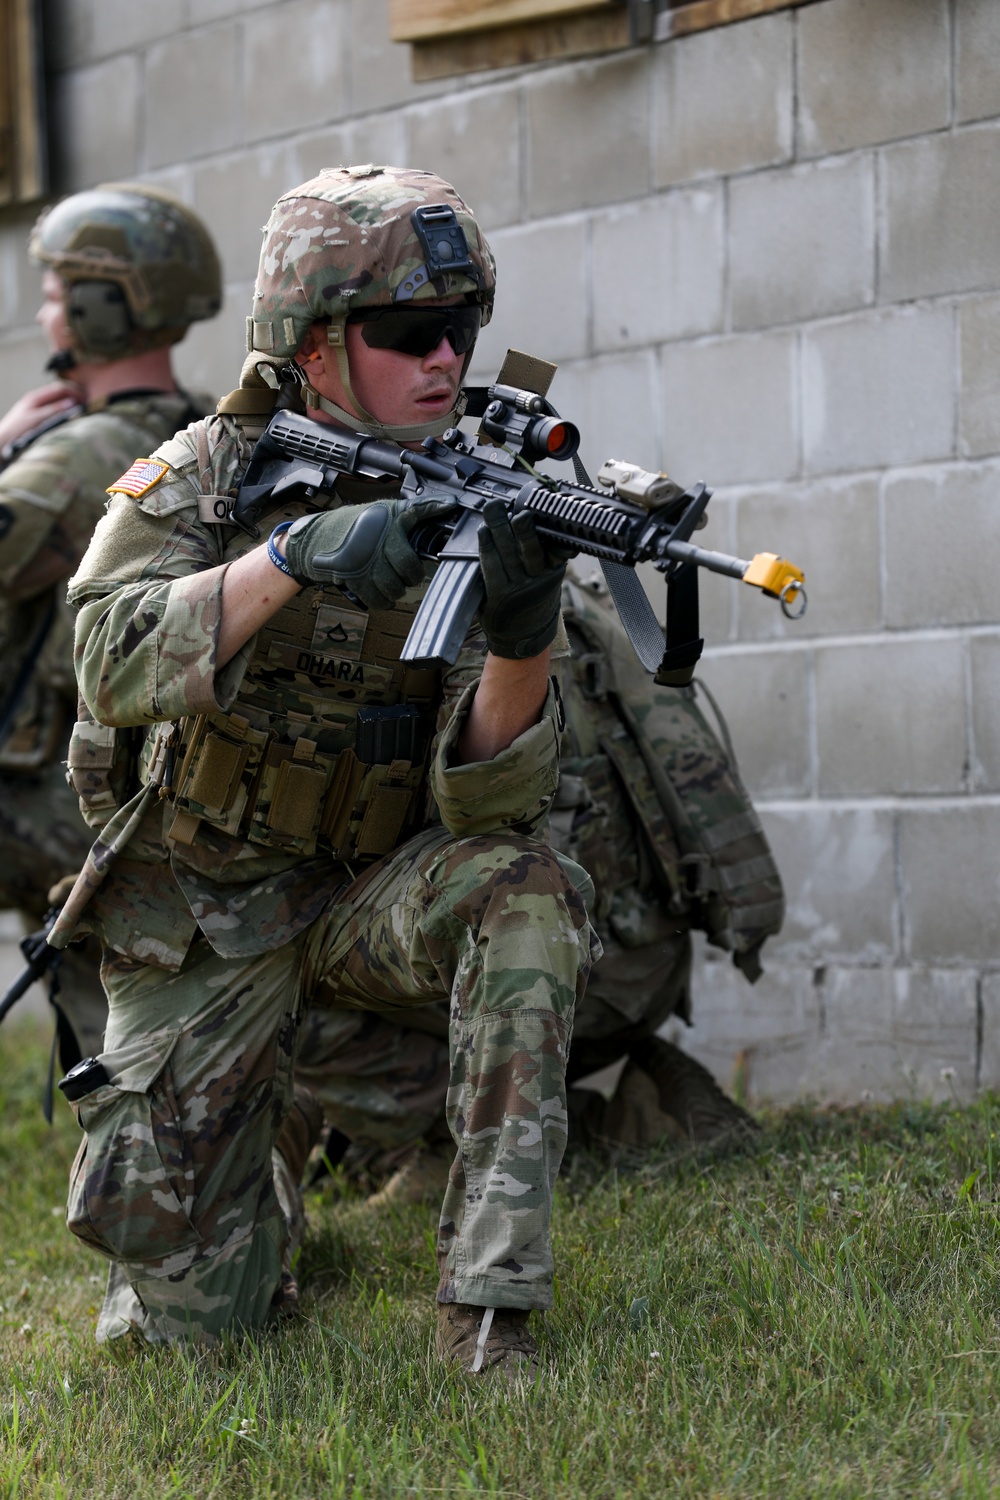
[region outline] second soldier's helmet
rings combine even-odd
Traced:
[[[199,217],[172,193],[141,183],[112,183],[69,196],[42,214],[32,231],[28,254],[59,276],[66,290],[66,317],[74,354],[90,361],[112,360],[179,341],[191,323],[215,316],[222,303],[221,266],[212,238]]]
[[[247,321],[247,351],[290,359],[299,349],[311,324],[325,321],[329,342],[337,351],[345,387],[352,398],[346,361],[344,328],[351,313],[382,306],[419,304],[422,300],[460,295],[480,307],[483,324],[491,317],[495,288],[495,262],[488,244],[470,209],[450,184],[434,174],[416,169],[368,165],[328,169],[282,196],[265,226],[252,313]],[[311,404],[322,405],[351,426],[372,427],[375,422],[361,421],[317,398]]]

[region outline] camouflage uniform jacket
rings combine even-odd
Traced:
[[[55,761],[65,754],[65,710],[76,711],[76,687],[73,669],[73,616],[65,601],[65,582],[81,559],[107,503],[106,487],[136,454],[174,434],[179,424],[194,414],[186,395],[135,393],[98,404],[40,434],[0,470],[0,647],[4,655],[6,689],[13,684],[32,644],[44,634],[45,641],[0,758],[0,769],[36,768]],[[45,623],[51,609],[55,611],[46,632]]]
[[[125,955],[169,969],[178,968],[198,928],[222,957],[242,957],[278,948],[313,920],[358,867],[402,844],[418,827],[439,818],[451,833],[470,836],[509,829],[530,836],[542,823],[558,779],[558,703],[552,687],[540,720],[490,763],[452,765],[452,752],[479,676],[486,643],[472,634],[454,668],[443,672],[405,668],[397,659],[423,586],[410,592],[391,613],[365,612],[334,590],[308,587],[283,608],[220,670],[216,657],[224,567],[257,543],[225,518],[253,444],[236,419],[225,415],[197,423],[156,451],[151,485],[138,495],[116,494],[68,591],[78,610],[76,664],[80,692],[94,719],[80,721],[70,757],[85,811],[98,826],[113,807],[101,787],[100,767],[121,760],[100,726],[145,726],[166,720],[181,723],[172,797],[155,803],[92,903],[105,942]],[[402,705],[417,709],[417,747],[377,764],[360,748],[359,723],[364,714]],[[306,502],[288,502],[260,519],[260,535],[308,510]],[[338,502],[377,498],[384,491],[342,484]]]

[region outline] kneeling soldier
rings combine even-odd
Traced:
[[[102,1055],[73,1091],[85,1137],[70,1180],[70,1228],[112,1261],[99,1338],[136,1330],[154,1342],[263,1326],[291,1302],[288,1155],[273,1150],[287,1118],[301,1144],[311,1133],[292,1106],[294,1068],[307,1005],[407,1010],[449,1001],[449,1125],[457,1152],[439,1227],[439,1349],[469,1368],[533,1372],[538,1359],[528,1314],[552,1304],[551,1198],[566,1140],[565,1071],[573,1014],[599,945],[586,915],[592,887],[583,869],[536,838],[557,785],[559,726],[549,658],[560,645],[561,560],[547,556],[530,521],[493,520],[482,545],[485,603],[454,670],[411,670],[398,657],[425,580],[408,534],[439,502],[401,507],[385,485],[343,481],[321,511],[305,498],[275,503],[255,540],[232,521],[232,498],[273,405],[304,402],[321,421],[407,444],[455,424],[463,376],[494,297],[494,260],[473,216],[450,186],[427,172],[367,167],[327,171],[281,198],[265,231],[241,390],[124,475],[73,582],[79,686],[91,717],[79,725],[69,759],[93,821],[136,828],[93,902],[111,1011]]]

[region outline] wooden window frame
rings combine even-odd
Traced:
[[[413,78],[418,81],[482,70],[522,66],[532,63],[616,51],[646,43],[663,42],[695,32],[810,3],[815,0],[390,0],[390,30],[392,41],[411,45]]]
[[[48,188],[47,151],[44,104],[44,76],[42,52],[41,0],[0,0],[0,207],[33,202],[44,196]]]

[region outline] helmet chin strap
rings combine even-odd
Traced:
[[[410,425],[386,424],[381,422],[364,408],[352,388],[346,344],[346,320],[336,319],[328,324],[327,339],[334,352],[343,388],[355,411],[347,411],[319,393],[308,380],[304,367],[296,365],[303,400],[308,408],[321,410],[352,431],[367,433],[377,438],[400,442],[414,441],[427,436],[439,436],[460,421],[466,407],[466,396],[460,392],[453,407],[445,415],[429,422]]]
[[[411,425],[384,424],[365,412],[364,418],[351,413],[324,397],[307,380],[302,379],[300,383],[301,395],[307,408],[321,410],[350,430],[397,442],[415,441],[426,436],[439,436],[459,422],[464,414],[467,398],[464,392],[460,393],[455,405],[447,414],[432,421]]]

